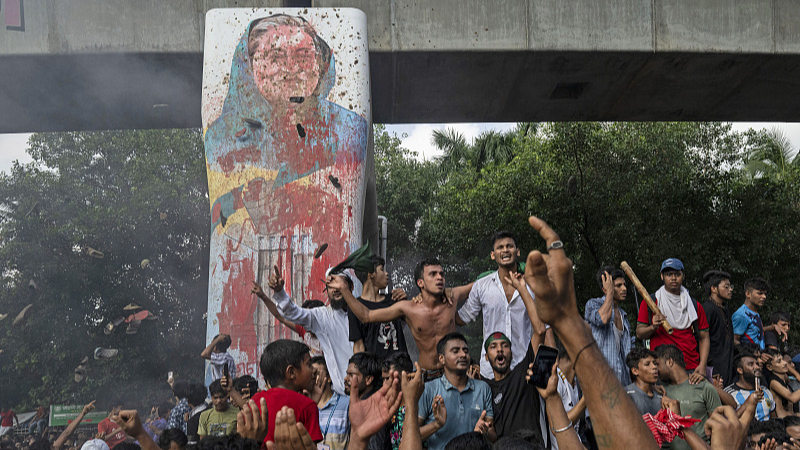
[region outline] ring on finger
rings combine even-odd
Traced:
[[[547,247],[547,251],[563,249],[564,244],[561,240],[557,240],[553,242]]]

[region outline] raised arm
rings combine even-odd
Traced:
[[[295,330],[295,323],[283,317],[283,316],[278,309],[277,305],[264,293],[262,287],[254,281],[252,281],[253,287],[251,288],[251,292],[261,299],[263,303],[266,307],[272,316],[276,318],[280,322],[293,331]]]
[[[406,411],[402,431],[400,450],[422,450],[422,442],[419,424],[419,410],[418,403],[424,389],[424,383],[422,379],[422,373],[417,362],[415,364],[416,368],[416,372],[412,374],[402,372],[400,380],[402,393],[404,398]],[[414,378],[409,379],[410,374]]]
[[[592,417],[597,442],[600,449],[631,448],[646,450],[656,450],[658,446],[635,406],[608,365],[592,336],[591,329],[578,312],[573,279],[572,262],[566,255],[565,250],[561,247],[547,251],[547,255],[535,250],[528,255],[525,276],[525,280],[532,288],[536,297],[536,309],[541,320],[551,325],[560,338],[570,356],[583,389],[589,411]],[[558,236],[544,221],[532,216],[529,221],[544,239],[548,248],[555,242],[561,243]]]
[[[304,327],[308,331],[316,334],[316,322],[311,310],[302,308],[296,305],[285,291],[284,286],[285,283],[277,266],[273,266],[273,273],[270,277],[268,284],[273,291],[273,298],[275,303],[278,307],[282,316],[287,320]]]
[[[129,410],[125,411],[122,411],[116,416],[111,417],[127,435],[138,441],[142,449],[143,450],[160,450],[151,437],[146,432],[143,427],[137,411],[135,410]]]
[[[605,294],[605,300],[602,305],[597,311],[597,315],[602,323],[603,325],[608,324],[611,318],[613,309],[613,280],[608,272],[604,272],[602,276],[603,290]],[[586,319],[589,320],[588,313]]]
[[[53,450],[58,450],[63,444],[72,434],[75,430],[80,424],[84,417],[95,408],[95,399],[88,404],[84,406],[81,412],[65,429],[53,444]]]
[[[210,360],[213,351],[216,346],[219,342],[223,340],[226,335],[220,333],[216,338],[212,340],[206,348],[201,352],[200,356],[205,359]]]
[[[557,365],[553,365],[550,378],[545,389],[537,387],[541,397],[545,400],[548,424],[552,430],[557,442],[559,449],[566,450],[584,450],[585,448],[582,444],[565,409],[561,398],[557,392],[558,379],[557,370]],[[526,379],[531,379],[533,363],[530,362]]]
[[[404,309],[409,302],[402,301],[396,303],[389,307],[375,310],[370,310],[354,297],[343,277],[331,275],[327,278],[326,283],[329,289],[337,289],[342,295],[347,304],[349,310],[363,323],[373,323],[388,322],[395,319],[404,317]]]
[[[522,274],[518,273],[511,273],[510,277],[506,277],[505,281],[515,288],[519,292],[525,306],[528,317],[532,325],[533,331],[531,341],[531,345],[534,350],[538,349],[538,346],[544,342],[544,338],[547,331],[546,324],[539,319],[534,300],[530,294],[526,285]]]

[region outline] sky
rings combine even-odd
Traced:
[[[515,123],[458,123],[454,124],[415,124],[387,125],[387,132],[396,133],[400,138],[404,134],[408,135],[402,139],[404,147],[417,151],[422,159],[429,159],[437,156],[441,153],[433,145],[431,141],[433,131],[452,128],[464,135],[469,143],[481,133],[488,130],[506,131],[514,127]],[[0,171],[7,172],[11,167],[14,160],[18,160],[22,163],[30,162],[31,158],[26,154],[28,134],[0,134]],[[783,129],[790,139],[795,149],[800,148],[800,123],[774,123],[752,122],[739,122],[734,124],[734,131],[744,131],[750,128],[768,128],[777,127]]]

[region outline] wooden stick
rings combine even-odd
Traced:
[[[652,299],[646,288],[644,287],[627,262],[623,261],[621,264],[622,269],[631,280],[636,288],[645,300],[652,313],[662,315],[658,307]],[[665,318],[662,324],[664,329],[668,334],[672,334],[674,330]]]

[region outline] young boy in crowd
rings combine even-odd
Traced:
[[[656,363],[657,355],[654,351],[644,348],[637,347],[632,349],[626,358],[626,364],[629,368],[630,372],[630,377],[633,382],[624,388],[627,393],[636,405],[639,410],[643,415],[647,413],[656,415],[662,406],[662,395],[655,391],[654,387],[658,379],[658,367]]]
[[[220,380],[215,380],[209,387],[213,408],[205,411],[200,416],[198,434],[201,440],[208,436],[223,436],[235,433],[236,429],[237,415],[240,409],[230,406],[228,400],[228,395],[221,385]]]
[[[260,359],[260,369],[266,381],[272,388],[258,393],[252,397],[260,411],[265,405],[268,409],[268,431],[265,441],[274,441],[275,420],[278,413],[285,406],[293,409],[297,422],[303,424],[314,442],[320,442],[322,438],[319,421],[319,412],[317,404],[312,400],[301,393],[305,390],[312,392],[314,383],[313,369],[308,345],[292,340],[280,339],[267,345]]]

